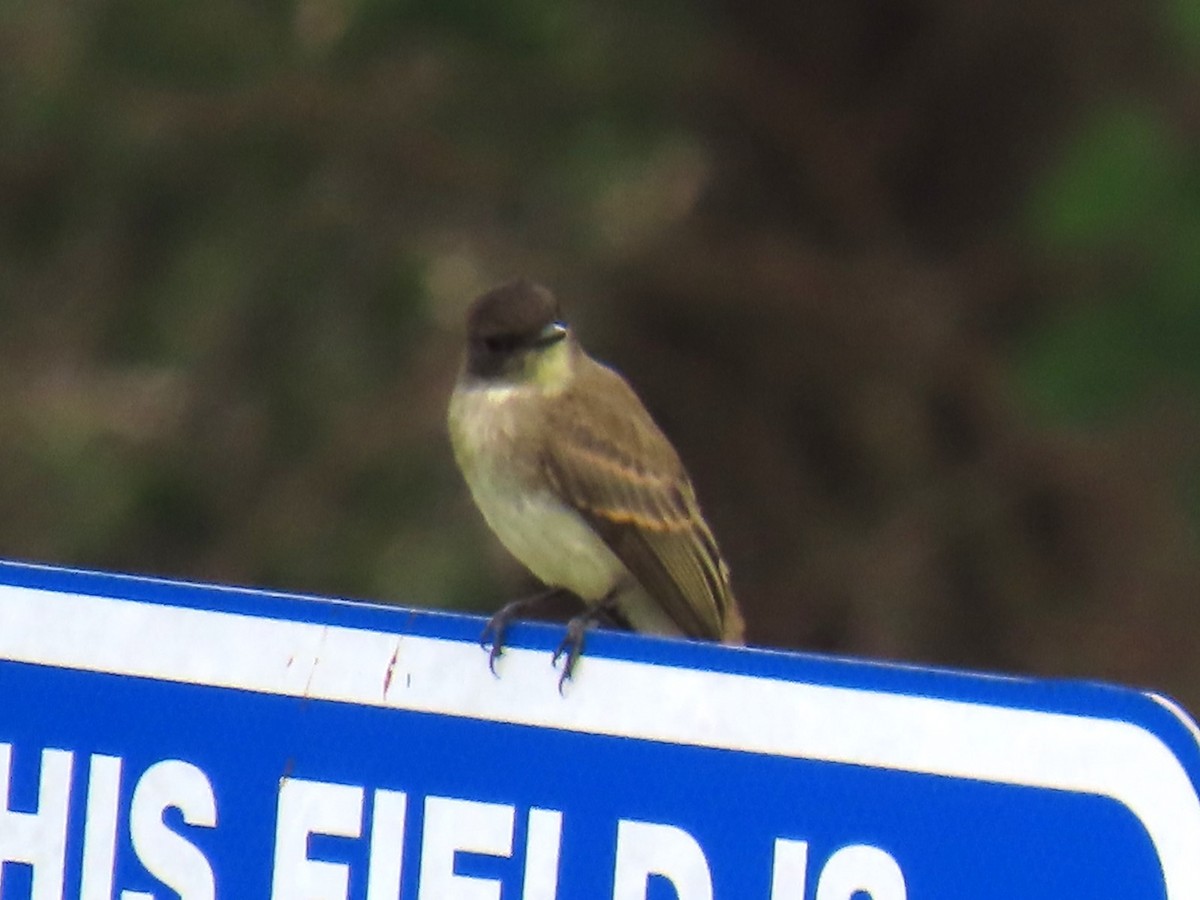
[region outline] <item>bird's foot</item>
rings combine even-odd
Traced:
[[[496,661],[502,655],[506,633],[512,623],[520,620],[536,609],[558,599],[568,592],[560,588],[552,588],[531,596],[514,600],[506,604],[491,617],[482,632],[479,640],[482,648],[489,651],[488,665],[491,672],[498,677],[496,670]]]
[[[552,657],[552,665],[557,667],[559,659],[563,657],[564,661],[558,684],[560,695],[563,694],[566,681],[570,680],[584,647],[586,631],[596,624],[605,624],[628,628],[628,624],[624,622],[613,602],[615,590],[583,613],[568,620],[566,633]]]
[[[572,618],[567,624],[567,632],[552,657],[552,665],[557,666],[559,659],[565,657],[558,684],[559,693],[563,695],[565,682],[571,678],[576,664],[583,650],[586,630],[597,620],[590,611]]]

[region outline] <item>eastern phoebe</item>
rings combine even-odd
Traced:
[[[467,353],[449,405],[448,421],[455,457],[479,509],[504,546],[553,592],[568,591],[586,603],[586,611],[572,620],[554,661],[567,651],[562,680],[570,677],[588,625],[607,618],[641,632],[742,643],[744,623],[730,588],[728,571],[678,455],[622,376],[588,356],[559,318],[558,303],[547,288],[521,280],[487,292],[474,301],[467,315]],[[482,638],[492,637],[491,664],[501,651],[505,627],[530,601],[514,601],[493,617]]]

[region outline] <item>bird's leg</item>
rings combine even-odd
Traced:
[[[588,607],[584,612],[568,620],[566,634],[552,657],[552,665],[557,665],[560,658],[565,656],[564,662],[558,685],[560,694],[563,692],[565,682],[571,678],[575,666],[583,650],[587,628],[600,623],[612,624],[629,629],[614,601],[621,584],[608,592],[602,599]]]
[[[480,636],[480,646],[489,650],[489,669],[496,676],[495,661],[502,655],[505,636],[510,625],[544,604],[548,604],[563,596],[575,596],[564,588],[550,588],[531,596],[517,599],[506,604],[490,618]]]

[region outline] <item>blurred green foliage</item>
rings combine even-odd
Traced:
[[[482,526],[451,463],[442,420],[460,349],[460,315],[476,291],[523,273],[555,286],[589,347],[629,373],[686,458],[732,566],[754,641],[977,666],[1125,678],[1200,698],[1196,630],[1200,358],[1200,159],[1196,121],[1200,16],[1192,0],[988,4],[974,0],[548,2],[544,0],[341,0],[10,2],[0,10],[0,555],[426,605],[488,608],[529,586]]]
[[[446,517],[448,495],[465,505],[441,432],[441,410],[459,349],[452,336],[467,293],[485,286],[473,255],[486,252],[502,278],[555,254],[595,255],[599,239],[591,209],[616,183],[638,176],[679,122],[669,113],[697,29],[687,8],[666,3],[620,9],[587,4],[440,2],[164,3],[157,0],[112,0],[97,5],[11,5],[0,20],[0,40],[15,50],[0,61],[0,191],[0,295],[5,311],[7,476],[0,476],[0,501],[34,518],[1,526],[9,555],[422,602],[488,602],[481,529],[456,536]]]
[[[1196,400],[1200,395],[1200,219],[1200,157],[1162,116],[1147,108],[1124,105],[1096,111],[1074,135],[1063,156],[1033,194],[1030,204],[1031,234],[1050,253],[1075,259],[1088,277],[1081,279],[1066,308],[1043,324],[1030,341],[1023,376],[1030,393],[1051,415],[1071,421],[1096,422],[1145,401],[1156,390],[1182,387]]]

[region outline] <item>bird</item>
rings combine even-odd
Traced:
[[[553,657],[553,665],[566,654],[558,689],[573,675],[589,626],[605,622],[643,633],[743,644],[745,623],[732,591],[729,572],[680,457],[625,378],[587,354],[561,316],[556,296],[542,285],[523,278],[491,289],[472,301],[466,316],[466,352],[448,406],[447,423],[454,456],[477,507],[502,545],[546,587],[542,593],[507,603],[491,618],[481,637],[494,673],[508,625],[537,604],[564,593],[583,602],[584,611],[568,622],[566,635]]]

